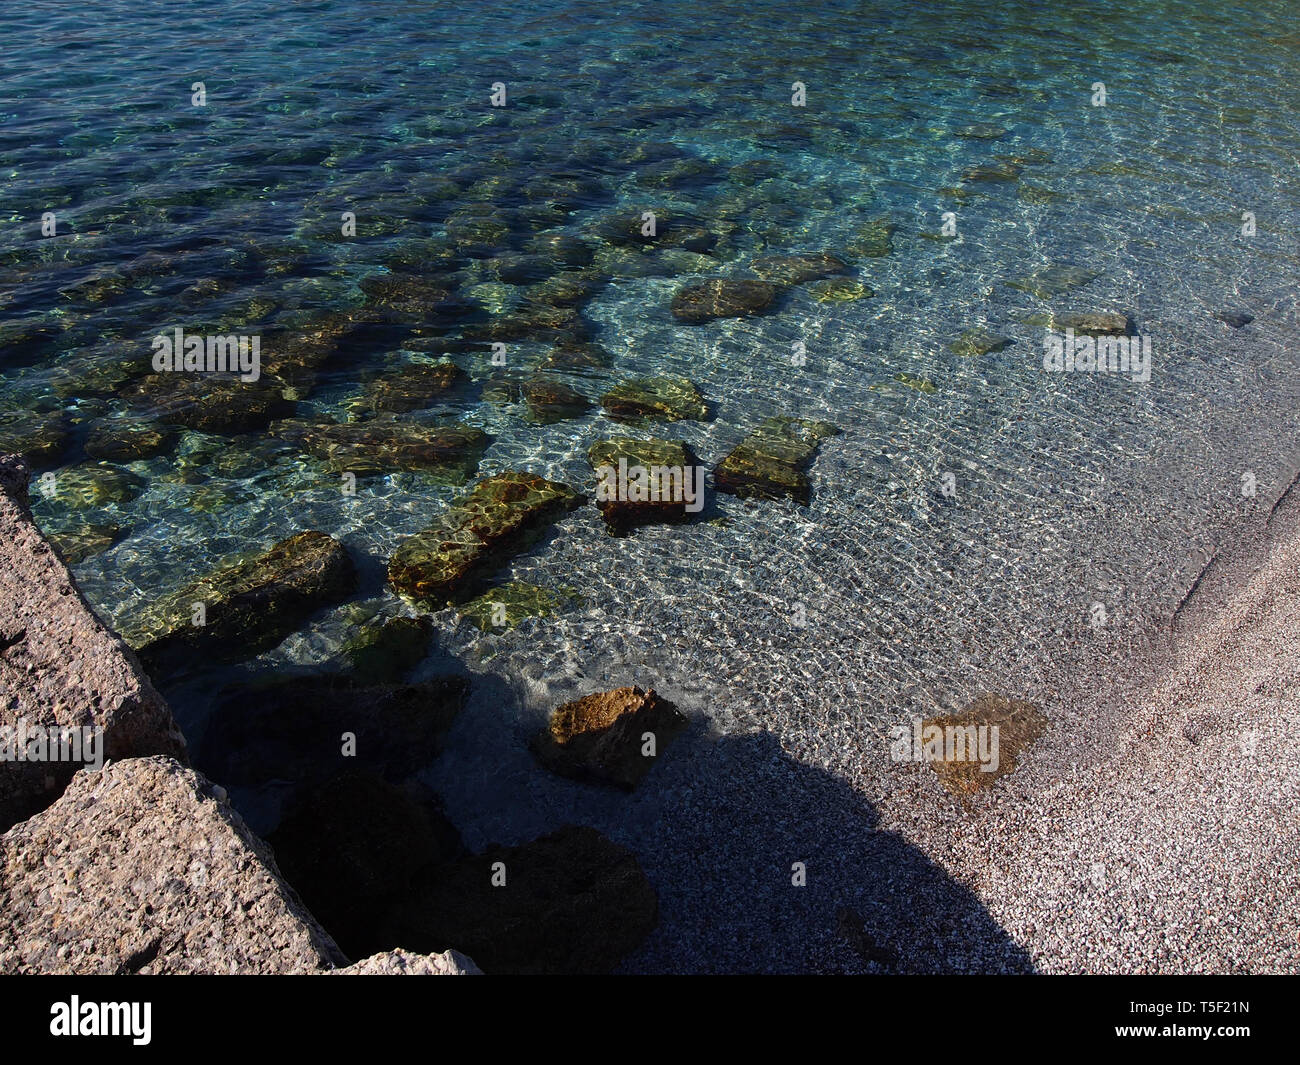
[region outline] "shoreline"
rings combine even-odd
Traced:
[[[707,942],[676,950],[692,936],[741,936],[753,922],[745,907],[790,916],[801,951],[781,956],[780,946],[737,947],[718,959],[725,966],[760,970],[888,972],[1298,972],[1300,952],[1288,907],[1300,890],[1292,861],[1300,835],[1287,803],[1300,797],[1300,762],[1286,748],[1287,730],[1300,727],[1300,667],[1300,618],[1300,493],[1298,476],[1265,515],[1236,529],[1235,542],[1208,562],[1164,627],[1125,639],[1135,657],[1108,671],[1104,687],[1080,673],[1052,707],[1050,726],[1019,767],[990,790],[954,799],[927,765],[871,771],[851,781],[791,759],[772,735],[700,737],[656,770],[660,785],[645,798],[665,824],[633,833],[668,920],[619,966],[620,971],[698,971],[710,952]],[[808,864],[833,890],[818,892],[816,912],[791,912],[788,890],[749,882],[756,855],[781,861],[815,857]],[[732,869],[714,887],[672,885],[668,873],[686,855]],[[224,789],[188,780],[177,765],[179,786],[165,785],[168,802],[188,803],[187,787],[226,806]],[[590,822],[619,837],[606,819],[633,819],[621,801],[590,798]],[[142,751],[122,751],[108,770],[117,779],[136,765],[146,782],[159,776]],[[0,838],[5,843],[40,837],[42,820],[59,816],[60,800]],[[220,818],[256,854],[264,848],[232,810]],[[293,889],[262,856],[291,914],[301,908]],[[74,791],[94,790],[100,779],[82,773]],[[327,936],[304,910],[298,918],[313,934]],[[691,847],[690,832],[709,839],[708,847]],[[62,971],[76,971],[76,961],[59,957]],[[320,967],[338,966],[343,958],[332,954]],[[788,809],[772,806],[784,794]]]
[[[1294,899],[1300,895],[1299,827],[1292,811],[1300,796],[1300,762],[1287,737],[1300,727],[1300,484],[1297,476],[1262,521],[1256,521],[1209,561],[1165,626],[1147,641],[1143,657],[1110,671],[1110,684],[1089,691],[1084,683],[1062,700],[1062,713],[1022,769],[963,810],[927,808],[916,796],[890,807],[898,828],[976,892],[1000,926],[1027,949],[1040,973],[1300,973]]]

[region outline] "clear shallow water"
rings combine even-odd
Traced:
[[[1209,4],[1087,5],[1050,12],[956,3],[925,12],[898,5],[734,3],[533,3],[525,9],[326,1],[172,10],[111,1],[84,15],[39,2],[0,15],[9,42],[0,111],[0,314],[43,338],[5,347],[2,415],[65,410],[74,436],[57,469],[82,459],[77,446],[91,419],[128,413],[114,366],[144,367],[155,332],[221,321],[268,333],[338,311],[368,321],[362,282],[402,255],[419,257],[467,210],[503,220],[502,255],[554,230],[592,241],[603,288],[581,309],[613,369],[567,380],[594,399],[615,379],[666,372],[690,377],[715,410],[714,421],[657,427],[655,434],[687,440],[710,466],[772,413],[831,420],[844,431],[820,448],[810,507],[711,496],[707,521],[611,539],[590,505],[559,523],[555,536],[501,575],[582,590],[583,605],[494,636],[439,613],[440,649],[427,672],[458,662],[483,681],[434,776],[468,842],[521,838],[568,818],[599,822],[635,841],[626,807],[534,771],[522,742],[558,700],[620,683],[655,686],[722,734],[769,729],[795,757],[850,776],[885,759],[889,724],[993,689],[1049,701],[1056,669],[1113,656],[1124,635],[1162,621],[1239,519],[1270,505],[1297,469],[1296,236],[1300,210],[1296,5],[1260,4],[1242,21]],[[411,473],[367,481],[350,501],[316,462],[256,436],[218,441],[188,434],[173,453],[128,465],[147,485],[138,499],[96,512],[36,502],[47,529],[111,520],[125,538],[75,568],[86,595],[115,622],[229,554],[311,527],[342,537],[362,563],[372,607],[403,610],[382,588],[382,565],[401,537],[424,526],[457,490]],[[671,295],[692,276],[743,276],[753,255],[822,250],[843,253],[874,298],[821,304],[801,285],[770,316],[687,327],[668,313]],[[587,487],[589,444],[620,429],[599,414],[538,428],[509,408],[467,401],[445,409],[494,435],[479,472],[519,467]],[[1042,372],[1043,313],[1098,309],[1129,312],[1155,348],[1151,382]],[[688,211],[720,237],[710,259],[604,250],[592,227],[612,211]],[[326,660],[353,628],[345,611],[332,611],[253,665],[197,679],[173,696],[193,736],[201,731],[207,692],[234,675]],[[342,417],[368,376],[438,343],[387,337],[353,345],[300,405],[299,417]],[[1039,268],[1086,267],[1096,280],[1049,299],[1010,286]],[[489,280],[491,258],[460,257],[448,279],[470,298],[517,299]],[[895,224],[892,255],[862,258],[843,251],[874,218]],[[1034,155],[1015,181],[964,183],[962,174],[1001,155]],[[947,344],[979,325],[1015,342],[999,352],[962,358]],[[549,342],[511,343],[511,366],[535,366]],[[898,372],[932,380],[931,394],[889,384]],[[931,241],[948,210],[957,212],[958,240]],[[475,378],[490,375],[482,354],[453,355]],[[358,238],[337,238],[341,211],[358,213]],[[39,239],[39,215],[53,210],[63,236]],[[1213,317],[1225,309],[1255,316],[1239,331]],[[494,81],[507,82],[510,107],[486,106]],[[1087,626],[1095,601],[1111,620],[1101,636]],[[178,453],[213,451],[179,477]],[[808,85],[808,107],[790,107],[792,81]],[[976,123],[1004,131],[993,140],[960,135]],[[194,80],[206,82],[208,107],[190,106]],[[788,365],[794,340],[807,344],[807,365]],[[1242,211],[1255,212],[1257,236],[1240,235]],[[1105,108],[1089,104],[1097,79],[1109,90]],[[943,472],[956,474],[956,499],[941,495]],[[1239,491],[1246,470],[1259,482],[1253,500]]]

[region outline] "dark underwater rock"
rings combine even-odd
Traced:
[[[323,606],[341,601],[356,592],[357,569],[342,544],[322,532],[302,532],[277,543],[269,550],[223,563],[207,575],[171,593],[160,596],[123,628],[122,636],[149,666],[167,668],[173,663],[199,665],[217,661],[239,661],[274,647]],[[203,624],[193,624],[197,604],[204,604]]]
[[[398,470],[427,472],[457,483],[472,475],[491,438],[479,428],[462,424],[430,425],[379,418],[360,423],[316,424],[301,421],[281,422],[271,427],[274,434],[301,447],[324,462],[335,472],[351,472],[359,476],[383,475]]]
[[[845,273],[848,268],[846,263],[829,252],[787,255],[771,255],[758,258],[751,263],[751,269],[763,279],[789,285],[798,284],[806,281],[822,279]]]
[[[601,478],[616,483],[621,460],[629,470],[640,466],[657,489],[660,481],[652,475],[655,468],[680,471],[682,479],[691,477],[695,464],[695,458],[683,442],[655,439],[644,440],[627,437],[614,437],[594,443],[588,451],[588,460],[597,475],[596,501],[609,531],[615,535],[623,535],[637,526],[653,523],[679,523],[689,520],[690,512],[682,495],[677,498],[658,498],[636,498],[602,498]],[[694,481],[690,485],[679,482],[686,491],[692,491]],[[608,494],[619,497],[622,493],[616,491]]]
[[[591,400],[564,383],[538,375],[523,382],[521,390],[523,399],[527,406],[532,420],[540,424],[548,424],[580,417],[593,407]]]
[[[803,505],[810,503],[810,486],[806,471],[822,440],[841,432],[831,423],[784,417],[775,417],[766,420],[720,462],[714,476],[716,490],[745,498],[751,497],[773,499],[788,497]]]
[[[659,754],[689,722],[670,701],[634,686],[596,693],[562,705],[552,713],[547,729],[535,738],[530,747],[542,765],[562,776],[607,783],[631,792],[651,768]],[[653,734],[655,755],[645,754],[647,733]]]
[[[609,417],[618,421],[633,422],[645,419],[671,421],[692,420],[705,421],[708,417],[707,405],[693,383],[682,377],[664,375],[659,377],[630,379],[617,384],[600,399]]]
[[[349,768],[366,768],[397,782],[427,767],[442,749],[443,736],[464,704],[469,684],[461,677],[441,677],[419,684],[375,683],[342,673],[277,679],[269,683],[240,684],[222,689],[195,761],[213,779],[232,786],[258,787],[275,781],[301,786],[322,782]],[[345,754],[345,733],[355,739]]]
[[[688,285],[677,292],[672,299],[671,308],[673,315],[680,320],[695,324],[722,318],[745,317],[764,313],[771,308],[781,291],[780,287],[772,282],[741,279],[713,279],[696,284]]]
[[[481,481],[439,516],[427,529],[402,541],[389,562],[388,579],[395,591],[417,602],[439,606],[472,593],[476,583],[504,565],[510,556],[525,549],[565,512],[579,505],[583,498],[566,485],[519,471],[506,471]]]

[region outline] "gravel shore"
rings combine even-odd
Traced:
[[[1098,693],[1093,706],[1079,704],[1075,727],[1093,734],[1051,744],[964,818],[928,817],[906,834],[974,892],[996,924],[1024,949],[1038,972],[1133,973],[1294,973],[1300,971],[1300,817],[1300,752],[1300,489],[1293,487],[1261,527],[1214,560],[1175,617],[1167,648],[1167,666],[1127,693]]]

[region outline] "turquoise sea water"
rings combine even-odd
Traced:
[[[793,415],[837,424],[813,465],[810,506],[710,495],[704,521],[611,538],[589,504],[500,575],[582,594],[562,613],[489,635],[444,610],[429,672],[455,665],[485,680],[434,776],[468,842],[517,837],[582,814],[583,794],[534,770],[522,742],[558,701],[621,683],[652,685],[722,734],[768,729],[798,758],[832,769],[884,758],[887,726],[994,690],[1043,699],[1062,663],[1104,662],[1126,636],[1162,621],[1240,517],[1270,506],[1298,469],[1295,271],[1300,204],[1296,4],[1258,3],[1245,18],[1206,3],[1037,5],[720,2],[453,4],[277,0],[180,7],[111,0],[86,11],[36,1],[0,14],[8,49],[0,95],[0,434],[54,418],[68,439],[36,472],[81,466],[85,435],[104,419],[149,420],[129,389],[149,373],[150,337],[177,327],[264,335],[266,349],[341,314],[356,326],[293,413],[302,419],[347,419],[366,384],[398,365],[446,351],[478,382],[495,371],[463,331],[519,312],[528,285],[573,268],[536,251],[538,236],[572,235],[591,246],[583,328],[611,357],[610,368],[556,375],[594,400],[617,379],[671,372],[693,380],[714,418],[653,428],[715,464],[766,416]],[[164,454],[121,465],[141,480],[135,497],[88,508],[34,493],[36,518],[51,532],[112,524],[116,542],[74,567],[94,606],[115,623],[224,557],[311,527],[339,536],[362,563],[366,611],[407,611],[382,585],[382,566],[401,538],[422,528],[459,489],[410,472],[365,480],[351,499],[315,459],[260,432],[182,435]],[[874,297],[826,303],[796,285],[771,315],[688,326],[670,314],[671,296],[691,279],[747,276],[754,256],[825,250],[841,255]],[[544,427],[470,393],[412,417],[461,419],[493,435],[479,473],[519,467],[590,490],[587,447],[620,429],[599,411]],[[1150,382],[1042,370],[1045,315],[1098,310],[1126,312],[1153,344]],[[172,697],[192,737],[201,734],[209,694],[232,677],[328,661],[355,626],[356,611],[330,610],[258,662],[189,679]],[[364,284],[394,269],[435,277],[460,310],[429,307],[418,325],[380,323]],[[611,246],[601,221],[645,210],[690,215],[710,237],[695,250]],[[553,349],[546,336],[510,341],[509,367],[528,372]],[[977,327],[1013,342],[972,357],[949,346]],[[867,226],[894,226],[888,255],[848,252]],[[1056,293],[1012,284],[1061,266],[1076,272]],[[357,236],[338,233],[343,211],[356,212]],[[493,83],[506,83],[507,107],[489,106]],[[945,212],[955,213],[956,239],[939,240]],[[931,382],[933,391],[899,386],[899,373]],[[1099,602],[1108,620],[1102,637],[1088,622]],[[1221,311],[1253,316],[1243,329],[1219,320]],[[55,212],[58,235],[41,236],[43,213]],[[806,85],[807,106],[792,106],[792,83]]]

